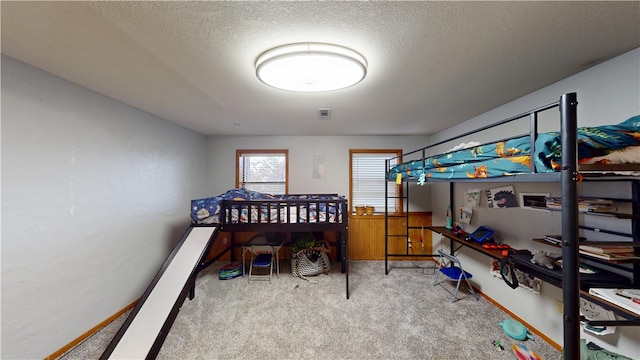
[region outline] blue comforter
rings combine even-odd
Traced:
[[[308,207],[309,211],[309,222],[335,222],[341,214],[343,209],[338,208],[340,204],[329,200],[341,200],[345,198],[337,195],[319,195],[315,194],[293,195],[274,195],[243,189],[232,189],[215,197],[191,200],[191,218],[193,223],[208,224],[221,222],[221,205],[224,200],[238,200],[265,201],[265,206],[261,206],[258,214],[257,207],[251,210],[255,212],[249,215],[247,207],[232,208],[232,221],[238,223],[245,223],[251,216],[251,222],[273,222],[278,216],[273,208],[270,213],[266,205],[288,200],[307,200],[311,201],[322,200],[328,201],[311,203]],[[289,213],[291,222],[307,222],[307,207],[300,205],[300,214],[297,213],[298,208],[290,208],[280,207],[280,221],[286,219],[286,213]],[[326,215],[326,209],[328,205],[329,218]],[[320,209],[315,209],[317,204]]]
[[[523,136],[518,138],[477,146],[471,148],[429,157],[423,160],[416,160],[400,164],[391,168],[387,175],[387,180],[395,180],[399,175],[403,178],[418,178],[423,174],[425,178],[446,179],[488,178],[531,173],[530,136]],[[640,145],[640,114],[616,125],[608,125],[596,127],[583,127],[578,129],[578,157],[580,162],[585,162],[592,158],[601,157],[626,148]],[[535,143],[536,156],[534,158],[534,165],[537,172],[554,172],[560,170],[561,158],[561,138],[559,132],[540,133]]]

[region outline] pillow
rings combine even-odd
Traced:
[[[586,164],[632,164],[640,162],[640,146],[630,146],[623,149],[615,150],[608,154],[603,156],[594,157],[590,158],[582,159],[578,162]]]

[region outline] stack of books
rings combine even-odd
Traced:
[[[617,210],[617,207],[614,205],[612,200],[601,199],[593,198],[580,198],[578,201],[578,210],[581,212],[612,212]]]
[[[617,210],[617,208],[614,204],[612,200],[595,198],[579,198],[578,201],[578,211],[583,212],[612,212]],[[555,210],[559,210],[562,209],[562,199],[559,197],[546,197],[545,200],[547,208]]]
[[[546,207],[550,209],[560,210],[562,207],[562,199],[558,197],[545,197]]]
[[[585,255],[595,258],[606,260],[615,261],[640,260],[640,254],[636,254],[633,246],[629,245],[616,244],[608,245],[602,245],[602,242],[598,245],[591,245],[587,242],[585,237],[579,237],[579,253]],[[562,235],[545,235],[542,240],[547,243],[554,246],[561,247],[562,245]]]
[[[612,246],[600,245],[596,246],[584,244],[580,244],[579,247],[579,252],[584,255],[606,260],[629,260],[640,259],[640,255],[634,253],[634,248],[630,246],[617,246],[619,245]]]

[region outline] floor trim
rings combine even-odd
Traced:
[[[46,360],[53,360],[58,358],[88,338],[96,333],[119,317],[123,314],[135,307],[135,306],[139,301],[141,299],[137,299],[137,300],[128,305],[124,308],[100,323],[69,343],[58,350],[52,354],[44,358]]]
[[[474,289],[481,294],[481,295],[495,306],[499,308],[503,311],[508,314],[513,318],[520,322],[525,326],[532,332],[539,336],[552,346],[557,350],[561,352],[562,350],[562,346],[554,341],[550,338],[540,331],[533,327],[521,318],[515,314],[510,311],[499,303],[490,297],[483,293],[479,291],[474,287]]]

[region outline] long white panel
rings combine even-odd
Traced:
[[[192,230],[148,297],[111,354],[110,359],[145,359],[172,309],[181,291],[188,280],[208,242],[215,228],[211,227],[197,227]]]

